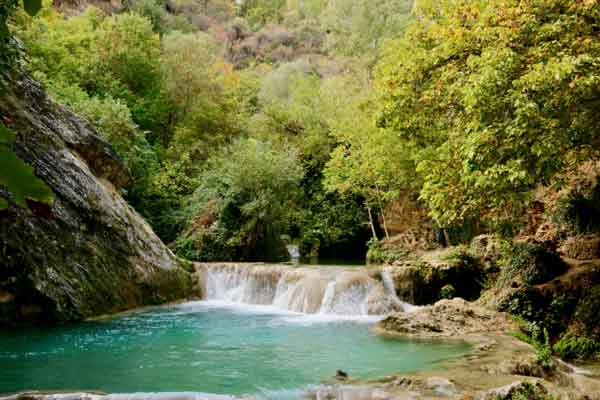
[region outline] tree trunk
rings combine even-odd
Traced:
[[[377,198],[381,212],[383,225],[385,235],[388,240],[389,238],[389,233],[387,228],[387,224],[385,216],[385,210],[383,204],[381,193],[379,186],[376,186]]]
[[[378,240],[380,239],[377,236],[377,232],[375,232],[375,224],[373,221],[373,214],[371,211],[371,207],[367,207],[367,211],[369,214],[369,225],[371,228],[371,232],[373,235],[373,239]]]
[[[367,207],[368,214],[369,218],[369,224],[371,228],[372,234],[374,240],[378,240],[378,238],[376,234],[373,218],[372,214],[371,207]]]
[[[390,237],[389,232],[387,226],[386,218],[385,215],[385,211],[382,209],[381,211],[383,226],[386,238],[389,239]]]
[[[450,240],[449,235],[446,229],[442,229],[442,230],[444,237],[446,244],[445,242],[446,247],[449,247],[451,244]]]

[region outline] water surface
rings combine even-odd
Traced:
[[[223,394],[252,394],[304,387],[332,377],[339,368],[356,377],[366,378],[380,376],[394,372],[403,372],[432,368],[441,361],[464,354],[468,349],[467,345],[390,340],[379,337],[368,331],[374,317],[344,317],[283,313],[265,306],[237,306],[221,301],[189,303],[131,314],[108,320],[91,322],[65,327],[0,332],[0,394],[24,390],[99,390],[112,393],[153,392],[199,392]]]

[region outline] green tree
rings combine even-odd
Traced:
[[[241,3],[239,10],[240,15],[246,18],[253,30],[258,30],[269,23],[280,23],[283,19],[283,15],[285,10],[286,0],[246,0]]]
[[[11,17],[17,9],[18,4],[17,0],[5,0],[0,6],[0,73],[3,73],[11,67],[18,56],[18,51],[15,40],[9,29],[9,21]]]
[[[321,80],[305,62],[301,61],[282,65],[267,75],[263,81],[261,89],[258,96],[260,111],[255,117],[251,129],[255,135],[293,143],[299,148],[302,161],[309,168],[317,170],[322,168],[329,157],[329,153],[333,146],[328,127],[321,113],[323,107],[321,92]]]
[[[163,80],[160,67],[161,45],[159,35],[154,32],[150,20],[134,13],[125,13],[106,18],[102,21],[98,27],[96,36],[90,47],[91,55],[94,64],[93,71],[96,85],[90,89],[92,94],[109,95],[117,99],[124,100],[130,109],[133,119],[141,129],[164,133],[167,129],[167,124],[170,107],[166,100]]]
[[[536,1],[497,0],[480,2],[462,1],[439,1],[437,7],[422,7],[419,18],[403,38],[388,45],[377,71],[376,81],[379,92],[378,123],[392,136],[415,149],[414,158],[423,184],[420,194],[431,210],[431,216],[442,226],[458,224],[471,217],[500,221],[519,215],[536,185],[546,184],[558,171],[579,160],[597,157],[600,115],[597,111],[600,100],[600,44],[595,27],[600,23],[599,1],[548,0]]]
[[[327,3],[321,17],[323,27],[328,33],[327,39],[329,48],[337,53],[350,56],[367,56],[372,58],[377,55],[384,41],[402,34],[412,18],[410,13],[412,0],[332,0]]]
[[[129,5],[128,9],[134,13],[142,16],[151,21],[154,31],[158,33],[165,33],[167,29],[167,20],[168,18],[164,0],[135,0]]]
[[[414,191],[417,184],[413,163],[411,159],[411,148],[376,126],[372,116],[374,104],[373,93],[369,83],[349,76],[330,80],[325,91],[329,97],[329,108],[325,110],[332,135],[336,138],[338,145],[333,151],[325,169],[325,184],[328,189],[346,196],[358,195],[362,197],[368,213],[372,234],[376,238],[373,210],[380,210],[383,221],[384,232],[388,235],[387,226],[384,211],[387,205],[398,197],[400,193]]]
[[[331,92],[336,90],[333,78],[322,79],[309,62],[303,60],[284,64],[266,73],[257,96],[257,110],[247,127],[254,137],[272,141],[280,146],[293,145],[298,149],[299,158],[304,170],[304,178],[301,182],[301,197],[299,201],[301,205],[295,215],[291,236],[300,244],[302,253],[308,255],[321,255],[341,252],[361,256],[362,244],[356,245],[364,236],[363,213],[361,199],[353,193],[342,197],[335,193],[327,191],[323,183],[323,171],[330,158],[330,154],[336,143],[336,138],[331,135],[330,123],[338,118],[347,110],[340,109],[336,103],[336,96],[347,96],[348,92]]]
[[[188,33],[172,32],[163,39],[162,69],[168,97],[175,107],[170,118],[174,135],[170,144],[169,154],[175,157],[183,152],[188,152],[191,156],[191,160],[205,160],[211,150],[223,144],[239,132],[235,101],[225,90],[222,81],[223,77],[217,72],[215,65],[217,61],[217,44],[211,36],[202,32]]]
[[[291,221],[303,172],[297,158],[296,151],[291,147],[281,149],[268,142],[251,139],[239,139],[209,160],[204,173],[199,178],[199,186],[190,200],[187,229],[177,241],[177,248],[181,254],[194,259],[256,259],[282,256],[280,235],[286,233]]]

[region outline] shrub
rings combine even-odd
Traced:
[[[441,290],[440,291],[440,297],[444,299],[451,299],[455,297],[456,291],[454,287],[450,284],[446,284],[448,285],[443,286]]]
[[[504,246],[503,253],[500,263],[502,270],[498,282],[500,286],[505,286],[517,277],[521,277],[523,281],[526,285],[534,285],[544,283],[565,272],[567,267],[558,254],[547,249],[543,245],[523,242],[517,242]]]
[[[368,264],[390,264],[396,261],[404,259],[409,255],[409,251],[405,248],[401,246],[386,246],[385,242],[374,240],[368,242],[367,261]]]
[[[549,394],[546,388],[540,383],[523,382],[518,385],[510,389],[508,393],[504,396],[497,396],[498,400],[502,399],[503,400],[552,400],[553,398]]]
[[[511,334],[518,339],[531,345],[535,348],[536,354],[536,362],[545,369],[552,369],[554,366],[554,361],[552,357],[553,349],[550,340],[550,336],[548,332],[545,328],[542,329],[538,324],[527,321],[517,316],[515,318],[519,325],[519,331],[513,332]]]
[[[166,10],[162,0],[135,0],[128,8],[132,11],[140,15],[145,17],[151,21],[154,31],[163,33],[165,30],[164,24],[166,15]]]
[[[593,288],[581,298],[575,310],[574,320],[584,327],[587,335],[597,340],[600,340],[600,326],[598,323],[598,316],[600,312],[600,285]]]
[[[292,147],[277,148],[272,143],[250,139],[240,139],[214,156],[208,161],[206,170],[199,178],[199,186],[191,197],[186,211],[187,231],[177,239],[177,250],[180,255],[196,259],[213,259],[217,260],[234,259],[281,259],[287,255],[280,236],[287,233],[294,215],[300,182],[303,175],[303,171],[298,161],[296,151]]]
[[[535,333],[534,333],[536,353],[536,360],[543,368],[547,369],[551,369],[554,365],[554,361],[552,357],[552,348],[548,332],[545,328],[543,331],[543,337],[539,330]]]
[[[566,360],[584,360],[594,358],[598,358],[600,355],[600,342],[594,340],[583,336],[578,336],[570,332],[568,332],[560,338],[558,342],[554,346],[554,351],[562,358]]]
[[[544,306],[544,300],[534,288],[527,287],[517,290],[501,302],[499,306],[499,311],[504,311],[524,319],[529,322],[538,321],[542,319],[540,312],[543,312]]]

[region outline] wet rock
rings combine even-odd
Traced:
[[[336,373],[336,379],[341,380],[346,380],[348,378],[348,374],[345,372],[341,370],[337,370]]]
[[[121,197],[120,188],[129,182],[129,173],[114,150],[101,139],[87,122],[49,99],[39,85],[27,76],[12,77],[0,98],[0,114],[18,137],[13,147],[18,156],[34,167],[35,172],[55,193],[55,201],[46,217],[37,215],[31,210],[12,205],[0,214],[0,293],[9,293],[0,304],[0,324],[69,321],[115,312],[143,305],[161,303],[185,297],[191,292],[191,280],[189,274],[180,268],[178,260],[154,233],[150,227]],[[0,189],[0,197],[10,199],[9,192]]]
[[[321,400],[402,400],[411,398],[415,398],[411,396],[393,394],[382,388],[370,386],[327,386],[309,390],[306,394],[306,399]]]
[[[508,357],[496,364],[488,364],[483,367],[484,370],[491,374],[515,375],[538,378],[553,379],[561,372],[558,363],[553,363],[552,366],[547,366],[543,365],[534,354],[526,354],[516,357]]]

